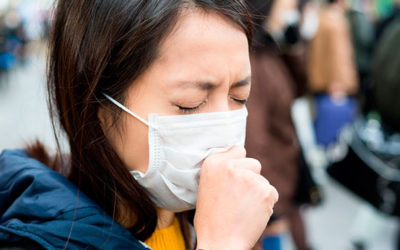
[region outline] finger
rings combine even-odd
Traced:
[[[274,186],[270,185],[272,190],[271,191],[271,196],[274,202],[275,205],[278,201],[279,199],[279,194]]]
[[[264,190],[266,199],[272,201],[273,204],[276,204],[279,198],[279,195],[275,187],[269,183],[269,182],[266,178],[261,175],[258,175],[254,174],[253,178],[252,176],[253,182],[258,183],[258,185],[262,186],[262,188],[260,189]]]
[[[261,172],[261,164],[258,160],[251,158],[242,158],[240,159],[236,159],[232,160],[233,164],[233,167],[238,169],[249,170],[256,174],[260,174]]]
[[[214,169],[216,168],[214,167],[218,167],[222,165],[227,165],[226,163],[230,161],[231,160],[236,159],[245,158],[246,152],[247,151],[243,148],[245,147],[234,146],[227,151],[225,152],[215,154],[210,156],[205,159],[203,163],[202,172],[206,171],[207,173],[209,168]],[[222,168],[218,168],[216,169],[220,169]]]
[[[262,175],[261,174],[252,172],[252,179],[253,181],[258,183],[260,185],[264,186],[264,188],[269,188],[270,184],[270,182]],[[261,167],[261,164],[260,165]]]
[[[268,207],[267,210],[267,214],[270,218],[274,212],[274,211],[273,207]]]
[[[267,195],[267,199],[271,200],[274,205],[276,204],[279,198],[279,194],[274,186],[270,184],[268,180],[261,176],[259,176],[265,179],[263,180],[262,181],[259,177],[257,181],[263,182],[262,183],[263,186],[264,184],[264,188],[266,191]]]

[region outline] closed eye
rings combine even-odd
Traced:
[[[180,110],[185,113],[190,113],[196,111],[201,105],[194,107],[185,107],[177,105],[177,106],[179,109]]]
[[[193,107],[187,107],[179,105],[176,105],[182,113],[187,114],[193,113],[197,111],[203,104],[207,102],[207,100],[204,101],[198,105]]]
[[[196,112],[205,102],[202,103],[194,107],[185,107],[180,105],[176,105],[182,113],[186,114],[190,114]],[[248,101],[247,99],[240,99],[232,98],[232,100],[242,105],[246,105]]]
[[[231,99],[243,105],[246,105],[248,101],[247,99],[242,99],[244,100],[240,99],[233,98]]]

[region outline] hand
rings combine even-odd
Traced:
[[[201,170],[198,197],[194,225],[197,236],[198,244],[197,248],[206,250],[233,249],[251,249],[255,244],[264,230],[273,212],[273,207],[278,199],[278,194],[276,190],[265,178],[260,175],[261,165],[259,161],[250,158],[246,158],[246,152],[244,148],[240,147],[233,147],[229,151],[208,157],[204,162]]]

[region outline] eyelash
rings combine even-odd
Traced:
[[[202,103],[195,107],[185,107],[177,105],[177,106],[181,112],[182,111],[185,114],[189,114],[194,112],[199,109],[199,107],[205,103],[206,102],[202,102]]]
[[[247,99],[243,100],[232,98],[233,100],[243,105],[246,105],[248,101]]]
[[[183,112],[184,114],[191,113],[195,112],[201,105],[199,105],[199,106],[191,108],[189,108],[178,106],[179,110]]]
[[[177,105],[177,106],[179,109],[180,110],[185,114],[192,113],[199,109],[205,102],[202,102],[202,103],[195,107],[184,107]],[[239,103],[239,104],[246,105],[247,103],[247,99],[245,100],[241,100],[233,98],[231,99],[233,100]]]

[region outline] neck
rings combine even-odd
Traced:
[[[158,220],[157,224],[157,228],[160,229],[168,227],[172,225],[174,220],[175,214],[175,213],[164,209],[158,208],[157,207]]]

